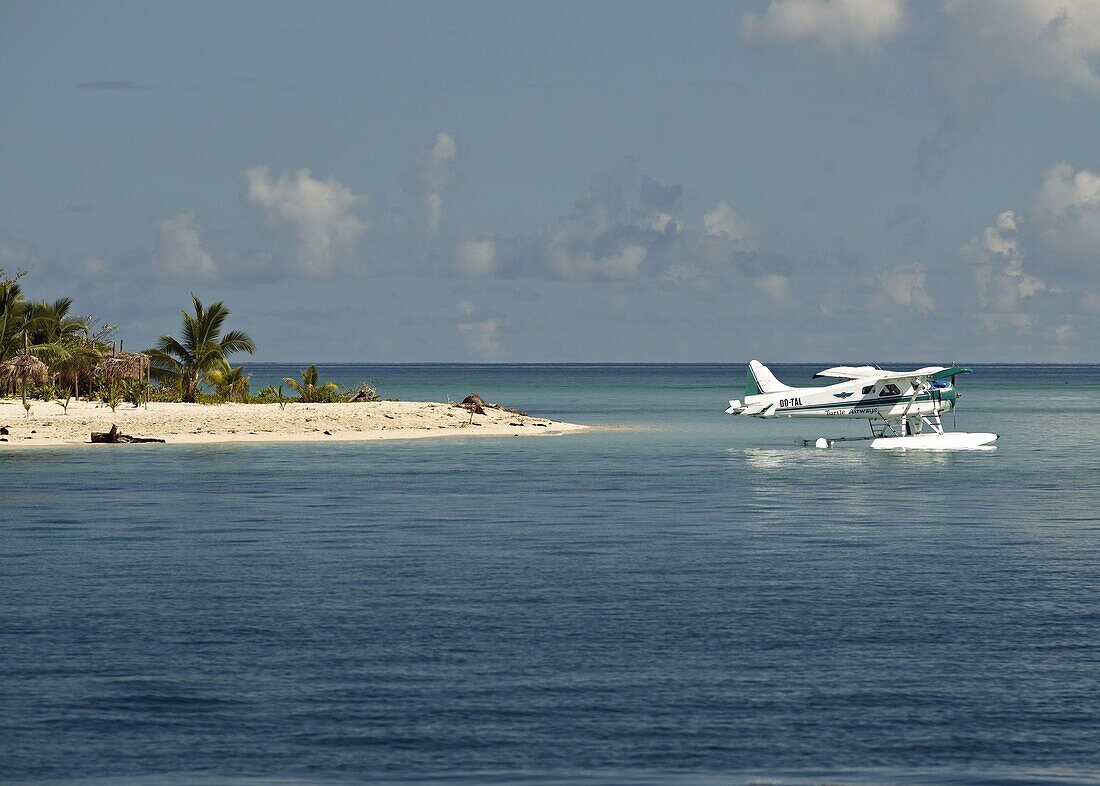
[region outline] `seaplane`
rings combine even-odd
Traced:
[[[817,372],[813,378],[838,379],[836,383],[818,386],[792,387],[781,383],[769,369],[757,360],[752,360],[747,368],[745,401],[731,400],[725,413],[763,419],[796,418],[867,419],[871,435],[862,437],[818,438],[814,440],[800,440],[800,444],[828,448],[839,442],[869,440],[873,449],[905,449],[950,450],[990,448],[999,436],[994,433],[946,432],[943,426],[942,415],[954,411],[961,394],[955,388],[956,377],[972,370],[958,365],[925,367],[909,371],[884,370],[874,366],[837,366]]]

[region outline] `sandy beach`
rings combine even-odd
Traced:
[[[276,404],[222,404],[150,403],[147,408],[124,403],[113,412],[101,402],[71,401],[66,415],[59,404],[34,400],[29,418],[19,400],[4,399],[0,401],[0,425],[10,433],[0,436],[0,448],[90,444],[90,433],[108,431],[116,423],[121,432],[130,436],[163,439],[170,444],[270,442],[359,441],[457,436],[546,436],[578,431],[586,426],[513,413],[503,409],[487,408],[482,416],[447,403],[395,401],[327,404],[288,403],[283,410]]]

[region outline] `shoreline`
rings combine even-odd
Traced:
[[[91,432],[106,432],[116,423],[120,431],[129,436],[164,439],[166,445],[346,442],[447,437],[558,436],[585,430],[588,426],[515,413],[487,405],[484,415],[471,414],[465,409],[448,403],[395,401],[321,404],[288,403],[283,410],[276,404],[195,404],[156,402],[137,408],[128,403],[119,405],[115,412],[101,402],[71,401],[67,414],[54,402],[34,401],[28,418],[19,399],[0,399],[0,424],[10,432],[0,437],[0,449],[102,445],[90,441]]]

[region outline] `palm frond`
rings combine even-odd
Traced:
[[[231,354],[237,352],[245,352],[249,354],[253,354],[256,348],[254,342],[247,333],[237,330],[227,332],[221,339],[220,344],[221,351],[225,354]]]

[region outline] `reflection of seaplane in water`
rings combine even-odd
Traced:
[[[872,366],[838,366],[818,372],[813,378],[834,378],[842,381],[826,386],[794,388],[779,382],[766,366],[753,359],[748,366],[745,402],[731,400],[726,413],[761,418],[824,418],[867,419],[872,435],[865,437],[845,437],[802,442],[828,448],[840,441],[871,440],[871,448],[920,449],[964,449],[988,446],[999,437],[993,433],[945,432],[940,415],[954,410],[960,394],[955,390],[955,377],[971,370],[955,365],[946,367],[932,366],[904,372],[883,370]]]

